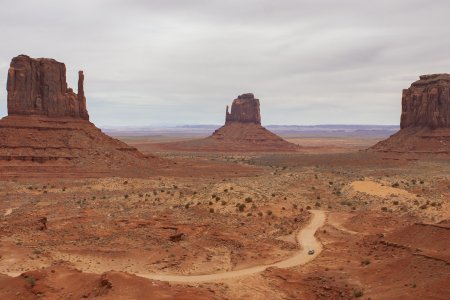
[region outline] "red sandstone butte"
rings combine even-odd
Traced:
[[[78,96],[73,90],[67,86],[66,77],[66,68],[64,64],[52,59],[44,58],[34,59],[24,55],[20,55],[12,59],[8,73],[7,87],[8,97],[8,115],[41,115],[51,117],[71,117],[89,120],[89,116],[86,107],[86,99],[84,95],[84,76],[83,71],[79,71],[78,90]]]
[[[128,168],[134,172],[154,167],[145,156],[132,147],[103,133],[89,121],[84,88],[84,72],[79,70],[78,95],[68,86],[66,80],[66,68],[64,64],[53,59],[44,58],[34,59],[24,55],[20,55],[12,59],[8,75],[7,88],[8,116],[0,120],[0,174],[4,175],[8,173],[40,176],[45,173],[52,174],[80,173],[99,174],[109,173],[113,170],[120,172]]]
[[[407,89],[403,90],[402,101],[402,109],[400,126],[401,130],[386,140],[380,142],[371,148],[377,151],[386,152],[417,153],[450,153],[450,74],[421,75],[419,80],[415,82]]]
[[[225,125],[216,130],[211,136],[201,139],[171,143],[159,144],[158,148],[169,150],[182,151],[222,152],[294,152],[300,149],[298,145],[285,141],[284,139],[261,126],[260,103],[250,92],[239,96],[233,101],[231,108],[231,112],[229,112],[229,107],[226,108]]]

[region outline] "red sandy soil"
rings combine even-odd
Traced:
[[[65,266],[56,265],[45,268],[24,273],[19,276],[14,278],[6,276],[0,274],[0,295],[2,299],[113,299],[211,299],[219,299],[214,292],[204,288],[195,288],[173,285],[163,282],[153,281],[138,277],[134,275],[121,272],[110,271],[99,275],[95,274],[83,273],[81,271]]]
[[[185,295],[196,295],[188,298],[273,299],[445,299],[450,292],[449,238],[448,229],[450,222],[450,165],[448,160],[429,156],[413,158],[373,152],[309,155],[296,153],[260,154],[187,153],[182,155],[165,152],[164,166],[147,175],[137,172],[130,177],[105,175],[101,178],[64,178],[50,174],[40,177],[18,172],[14,178],[5,176],[0,182],[0,272],[17,277],[0,276],[0,299],[50,299],[69,298],[78,299],[82,296],[127,299],[147,299],[140,292],[154,293],[154,299],[176,299]],[[147,273],[181,275],[211,274],[243,269],[284,260],[300,250],[294,236],[309,220],[309,209],[325,210],[329,220],[316,234],[325,249],[308,264],[286,269],[272,268],[257,274],[213,282],[185,284],[167,284],[137,277],[130,274]]]

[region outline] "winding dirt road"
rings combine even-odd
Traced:
[[[325,211],[313,210],[311,212],[313,215],[311,222],[304,228],[300,230],[297,236],[297,243],[301,245],[302,249],[293,256],[287,259],[272,264],[256,266],[249,268],[238,270],[220,273],[200,275],[170,275],[146,273],[137,273],[136,275],[145,278],[164,281],[177,282],[199,282],[216,281],[254,274],[261,272],[270,267],[287,268],[306,264],[318,256],[322,250],[322,245],[315,237],[316,231],[325,224]],[[315,253],[312,255],[308,255],[309,249],[314,249]]]

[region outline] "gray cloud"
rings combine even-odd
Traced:
[[[320,123],[395,124],[399,122],[401,90],[405,88],[421,74],[443,72],[450,72],[450,57],[446,54],[450,44],[448,36],[450,3],[442,0],[427,1],[409,0],[388,1],[328,0],[282,0],[278,1],[260,0],[199,0],[195,1],[145,0],[82,0],[74,2],[51,0],[0,0],[0,35],[3,39],[0,51],[0,84],[5,85],[10,58],[22,53],[35,57],[52,57],[67,64],[69,85],[76,87],[77,69],[85,70],[88,108],[94,122],[100,125],[149,125],[156,124],[219,123],[223,121],[225,107],[240,93],[253,92],[262,102],[263,124],[316,124]],[[4,87],[0,91],[0,115],[6,114],[6,91]]]

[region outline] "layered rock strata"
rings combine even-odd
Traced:
[[[12,59],[8,73],[7,87],[8,97],[8,115],[39,115],[51,117],[69,117],[89,120],[89,116],[86,107],[86,99],[84,95],[84,76],[83,71],[79,71],[78,90],[78,94],[74,93],[72,89],[68,87],[66,80],[66,68],[64,64],[52,59],[43,58],[35,59],[25,55],[20,55]]]
[[[419,80],[415,82],[407,89],[403,90],[402,99],[402,108],[400,124],[400,130],[389,138],[378,143],[370,149],[382,152],[417,153],[450,153],[450,74],[421,75]]]
[[[51,173],[58,174],[72,172],[76,169],[93,174],[107,173],[112,170],[119,170],[127,168],[135,168],[141,170],[152,166],[147,164],[148,159],[134,148],[103,133],[89,121],[84,88],[84,71],[79,71],[78,94],[68,87],[66,80],[66,68],[64,64],[52,59],[44,58],[34,59],[24,55],[20,55],[12,59],[8,75],[7,88],[8,116],[0,120],[0,171],[1,175],[8,173],[40,175],[44,173]]]

